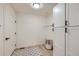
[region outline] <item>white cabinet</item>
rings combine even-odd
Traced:
[[[69,56],[79,56],[79,46],[78,48],[79,42],[79,3],[68,3],[70,4],[66,3],[68,4],[58,4],[54,7],[53,14],[54,12],[53,17],[55,27],[59,26],[60,27],[63,26],[65,26],[65,22],[66,19],[68,21],[67,25],[67,29],[68,29],[66,34],[65,31],[66,30],[63,30],[66,28],[64,27],[64,29],[61,29],[59,31],[59,28],[58,29],[54,29],[54,49],[53,54],[57,56],[58,54],[58,56],[61,55],[65,55],[65,54]]]
[[[69,3],[68,6],[68,15],[67,13],[68,17],[69,25],[75,26],[73,25],[79,25],[79,3]]]
[[[16,21],[15,16],[15,15],[14,11],[10,5],[8,4],[0,4],[0,55],[5,55],[6,56],[11,55],[14,49],[15,49],[16,37],[15,33],[16,31],[16,26],[15,19]]]
[[[53,55],[56,56],[64,56],[65,54],[65,29],[63,28],[59,28],[57,29],[58,28],[54,29],[54,34],[53,45],[54,43],[53,47],[54,47],[53,51]]]
[[[66,20],[68,20],[68,33],[66,35],[66,55],[73,56],[79,56],[79,45],[78,47],[79,43],[79,3],[68,3],[70,4],[66,4],[66,10],[67,8],[66,13],[67,13],[66,16],[67,16]]]
[[[57,4],[53,9],[53,17],[54,21],[53,19],[54,23],[54,26],[57,27],[61,26],[65,26],[65,4],[63,3],[59,3],[61,4]]]
[[[57,4],[53,9],[53,14],[54,26],[55,26],[54,31],[54,37],[53,41],[54,45],[53,55],[56,56],[64,56],[65,54],[65,27],[64,29],[65,23],[65,4]],[[63,27],[63,28],[62,29],[62,27]]]
[[[74,56],[79,56],[79,27],[70,27],[72,28],[68,28],[68,33],[66,34],[67,40],[67,54],[65,55]]]

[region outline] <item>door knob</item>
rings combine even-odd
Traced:
[[[5,38],[5,40],[9,40],[11,38]]]

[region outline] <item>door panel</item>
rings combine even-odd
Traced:
[[[67,51],[67,55],[74,56],[79,56],[79,45],[78,47],[79,43],[79,27],[76,27],[72,28],[68,28],[67,41],[68,39],[67,43],[68,41],[67,48],[68,48]]]
[[[15,31],[15,16],[14,16],[12,8],[8,5],[6,5],[5,8],[5,25],[4,26],[5,30],[4,28],[5,36],[5,55],[11,55],[13,51],[15,48],[15,42],[16,44],[15,40],[16,42]],[[6,38],[9,38],[7,41]]]
[[[68,18],[69,22],[69,25],[79,25],[79,3],[69,3],[69,12],[68,10],[69,14],[69,20]]]
[[[54,46],[53,55],[56,56],[64,56],[65,54],[65,28],[61,28],[59,28],[63,26],[64,27],[65,25],[65,4],[64,3],[60,3],[56,5],[53,9],[53,19],[55,28],[54,29],[54,34],[53,32],[54,36],[53,42],[54,40],[53,44],[54,42]],[[60,27],[58,28],[55,27]]]
[[[66,4],[66,15],[67,17],[66,18],[68,20],[68,26],[74,26],[74,27],[68,27],[68,33],[66,34],[66,55],[68,55],[69,56],[70,55],[70,56],[79,56],[79,47],[78,46],[79,45],[78,42],[79,42],[79,27],[75,25],[79,25],[79,3],[69,3],[69,4]],[[76,27],[75,26],[76,26]]]
[[[63,3],[59,4],[57,4],[53,9],[53,15],[54,23],[55,27],[60,26],[65,26],[65,4]]]
[[[4,5],[0,4],[0,56],[3,55],[3,6]]]
[[[57,29],[58,28],[54,29],[54,37],[53,41],[54,45],[53,55],[56,56],[64,56],[65,54],[65,29],[63,28],[59,28]]]

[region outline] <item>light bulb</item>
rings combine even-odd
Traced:
[[[33,3],[33,7],[35,8],[39,8],[40,6],[40,4],[38,3]]]

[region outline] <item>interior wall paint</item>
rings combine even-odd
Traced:
[[[43,44],[45,41],[45,36],[46,32],[44,31],[46,31],[44,27],[46,24],[46,18],[43,16],[31,14],[19,14],[21,13],[17,14],[17,48],[22,47],[26,47],[36,45]]]

